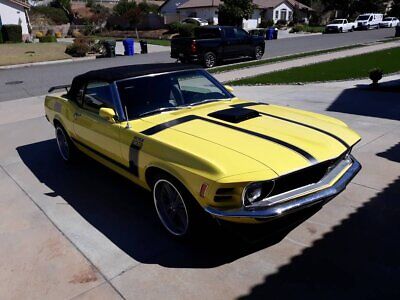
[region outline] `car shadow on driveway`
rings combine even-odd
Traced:
[[[370,85],[359,85],[354,88],[344,90],[330,106],[327,110],[331,111],[367,116],[396,120],[400,120],[400,79],[379,84],[378,88],[374,88]]]
[[[400,176],[380,192],[371,192],[373,196],[368,201],[322,237],[298,255],[291,258],[289,263],[280,267],[276,273],[266,276],[263,283],[253,287],[247,295],[243,295],[240,299],[257,299],[264,298],[267,294],[270,299],[295,299],[299,298],[314,299],[400,299],[399,283],[400,273],[400,241],[399,237],[400,223]],[[377,155],[398,163],[397,159],[400,151],[400,142],[385,152]],[[392,151],[397,151],[396,155]]]
[[[193,241],[178,241],[170,237],[161,225],[156,214],[150,193],[91,159],[84,157],[77,164],[70,166],[65,165],[59,156],[56,141],[53,139],[18,147],[17,150],[23,162],[38,179],[42,183],[52,190],[47,196],[54,197],[60,196],[80,214],[86,220],[132,258],[142,263],[157,264],[172,268],[211,268],[228,263],[259,250],[277,243],[302,221],[316,212],[319,206],[296,217],[295,222],[291,219],[281,221],[277,224],[257,227],[259,235],[253,234],[250,241],[243,242],[240,229],[232,231],[230,226],[218,227],[205,227],[204,235]],[[249,231],[254,232],[253,227]]]

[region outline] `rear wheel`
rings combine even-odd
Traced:
[[[77,150],[75,146],[69,137],[65,129],[60,124],[56,124],[55,129],[56,139],[60,155],[64,162],[69,163],[74,162],[77,158],[77,154],[78,156]]]
[[[212,52],[208,52],[204,54],[204,56],[203,63],[206,68],[211,68],[215,66],[216,66],[217,62],[217,56]]]
[[[253,57],[254,59],[259,60],[263,57],[264,51],[262,47],[261,46],[257,46],[256,48],[255,46]]]

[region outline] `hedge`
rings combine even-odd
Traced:
[[[42,43],[46,43],[57,42],[57,38],[54,36],[41,36],[43,37],[39,37],[39,42]]]
[[[1,30],[1,26],[0,28],[0,44],[3,43],[3,38]]]
[[[18,43],[22,42],[22,27],[19,25],[15,25],[7,24],[9,25],[4,25],[1,27],[1,31],[4,42],[7,42]]]

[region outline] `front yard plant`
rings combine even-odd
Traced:
[[[7,24],[9,25],[4,25],[1,27],[1,31],[3,38],[4,42],[14,43],[18,43],[22,42],[22,27],[19,25],[15,25]]]

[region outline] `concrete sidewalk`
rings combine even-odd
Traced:
[[[365,298],[373,294],[380,298],[399,298],[397,279],[400,275],[397,267],[399,243],[397,237],[400,224],[398,203],[400,178],[400,123],[398,93],[371,91],[364,80],[299,86],[237,87],[234,93],[247,99],[311,110],[342,119],[363,136],[362,142],[356,146],[354,153],[364,168],[344,192],[281,240],[255,247],[243,248],[236,243],[226,244],[210,239],[197,243],[180,243],[170,238],[158,222],[149,194],[105,168],[86,158],[77,166],[65,166],[59,157],[54,139],[54,130],[43,116],[43,97],[15,100],[0,103],[0,135],[2,139],[0,151],[0,294],[2,299],[144,299],[232,299],[241,297],[290,299],[301,293],[304,298],[313,299],[336,298]],[[400,81],[398,75],[383,79],[384,87]]]
[[[380,43],[369,46],[339,51],[313,56],[296,59],[252,67],[240,69],[214,74],[217,79],[222,82],[225,82],[248,77],[252,77],[263,74],[302,66],[322,62],[328,61],[340,58],[358,55],[381,50],[392,48],[400,46],[400,41],[393,41],[395,42]]]

